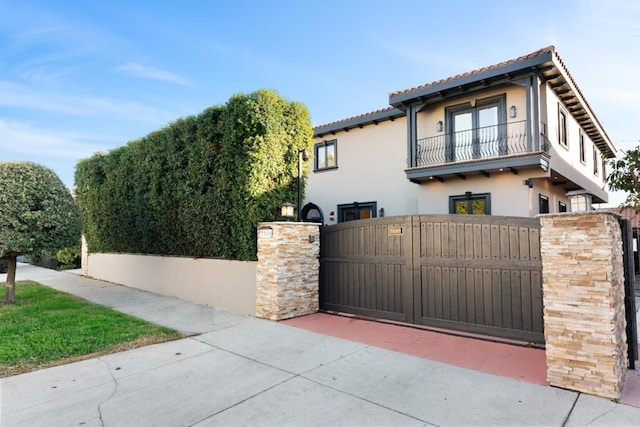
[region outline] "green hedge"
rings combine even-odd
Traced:
[[[192,256],[247,260],[256,259],[256,227],[258,222],[275,220],[278,206],[287,201],[295,201],[297,197],[297,163],[298,149],[312,150],[313,133],[307,109],[303,104],[288,101],[267,89],[234,96],[223,106],[211,107],[198,115],[178,120],[164,128],[105,154],[99,154],[79,162],[76,169],[76,195],[84,223],[84,231],[90,251]],[[303,176],[308,173],[308,165],[304,165]]]

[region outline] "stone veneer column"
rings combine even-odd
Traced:
[[[319,224],[286,222],[270,222],[258,224],[257,255],[258,259],[256,275],[256,316],[273,320],[280,320],[318,312],[319,307],[318,283],[319,275]]]
[[[614,399],[619,398],[627,368],[624,274],[621,229],[618,218],[615,214],[590,212],[541,216],[541,251],[543,266],[544,332],[546,345],[547,379],[551,385]]]

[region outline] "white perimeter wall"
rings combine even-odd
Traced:
[[[88,275],[93,278],[183,299],[237,313],[255,316],[256,298],[256,261],[236,261],[212,259],[198,259],[182,257],[166,257],[145,255],[96,253],[88,255]]]

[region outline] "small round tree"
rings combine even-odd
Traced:
[[[61,248],[76,245],[80,238],[82,227],[80,216],[71,194],[54,172],[44,166],[29,162],[0,162],[0,258],[8,259],[8,266],[5,296],[6,303],[15,303],[15,276],[17,255],[56,251]]]

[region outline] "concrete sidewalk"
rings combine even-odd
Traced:
[[[58,272],[21,264],[18,271],[18,280],[31,279],[52,287],[189,334],[197,334],[188,338],[7,378],[0,380],[0,426],[100,426],[319,425],[558,425],[640,425],[640,409],[595,397],[478,372],[250,317],[237,315],[176,299],[81,277],[70,273]]]

